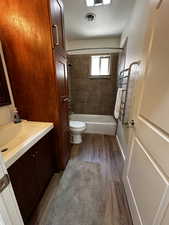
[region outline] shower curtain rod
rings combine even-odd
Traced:
[[[104,47],[100,48],[85,48],[77,49],[67,50],[67,52],[77,51],[88,50],[102,50],[100,49],[105,50],[123,50],[123,48],[117,48],[107,47]]]

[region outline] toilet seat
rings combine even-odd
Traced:
[[[69,124],[70,128],[77,129],[81,128],[85,128],[86,126],[85,122],[77,121],[69,121]]]

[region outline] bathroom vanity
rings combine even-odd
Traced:
[[[53,153],[52,151],[53,149],[51,145],[53,124],[52,123],[23,121],[23,122],[16,124],[12,122],[6,125],[0,127],[0,148],[2,152],[6,167],[7,167],[10,178],[20,210],[22,216],[26,225],[34,210],[38,204],[54,172]]]

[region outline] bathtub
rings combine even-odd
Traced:
[[[116,122],[113,116],[102,115],[98,115],[80,114],[71,114],[70,116],[70,120],[75,121],[79,121],[86,122],[87,128],[85,132],[85,133],[89,133],[111,135],[115,135],[116,126]]]

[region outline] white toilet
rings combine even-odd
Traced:
[[[82,141],[82,134],[85,130],[86,128],[86,124],[85,122],[77,121],[69,121],[69,124],[71,136],[71,143],[74,144],[80,144]]]

